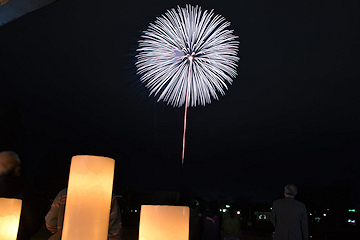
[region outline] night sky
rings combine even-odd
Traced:
[[[1,150],[11,149],[19,153],[22,160],[24,177],[30,185],[40,190],[57,192],[66,186],[72,155],[89,154],[111,157],[116,160],[114,191],[120,193],[125,191],[162,190],[176,191],[182,189],[208,199],[244,198],[271,201],[281,196],[284,185],[291,182],[301,186],[310,185],[327,185],[344,178],[360,186],[359,139],[360,128],[359,69],[359,19],[360,1],[282,1],[275,3],[264,1],[215,0],[185,1],[162,0],[156,1],[111,1],[60,0],[0,27],[0,116]],[[149,96],[149,92],[139,80],[134,64],[138,39],[151,21],[171,8],[183,7],[188,3],[210,10],[225,17],[240,40],[238,76],[223,96],[204,107],[199,106],[188,109],[185,163],[181,167],[181,155],[184,107],[174,108]]]

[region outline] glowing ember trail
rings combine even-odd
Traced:
[[[190,71],[192,64],[193,56],[190,55],[188,58],[188,59],[190,63],[188,69],[187,87],[186,90],[185,108],[184,119],[184,123],[183,140],[182,157],[182,166],[184,162],[185,152],[185,141],[186,127],[187,113],[188,99],[189,93],[188,93],[190,82],[189,75],[190,77]]]

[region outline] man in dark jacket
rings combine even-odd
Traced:
[[[275,227],[275,234],[273,240],[308,240],[308,220],[306,206],[302,203],[294,199],[297,193],[297,187],[293,184],[289,184],[285,186],[285,193],[284,191],[285,198],[274,201],[271,214],[271,221]]]

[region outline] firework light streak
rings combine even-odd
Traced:
[[[235,39],[239,38],[233,34],[233,30],[228,30],[227,27],[231,25],[222,16],[213,14],[213,11],[202,11],[200,7],[196,6],[186,5],[187,7],[168,10],[165,14],[157,18],[155,22],[150,24],[148,28],[143,34],[139,43],[136,65],[138,74],[141,75],[140,79],[150,91],[150,95],[159,96],[158,101],[163,101],[174,107],[180,107],[185,104],[182,161],[184,161],[185,139],[186,128],[187,108],[191,106],[203,105],[211,103],[211,98],[218,100],[218,92],[223,96],[225,93],[224,89],[228,90],[227,83],[231,85],[233,80],[237,75],[236,69],[239,59],[237,55],[239,42]]]

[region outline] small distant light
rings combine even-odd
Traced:
[[[326,216],[325,212],[323,215],[324,216]]]
[[[237,211],[237,215],[240,215],[240,211]]]
[[[312,236],[309,237],[312,238]]]
[[[137,210],[133,210],[136,212],[137,212]]]
[[[230,208],[230,205],[225,205],[226,208]]]
[[[355,209],[350,209],[347,211],[351,212],[355,212]]]
[[[326,210],[329,211],[329,209]]]
[[[312,213],[310,213],[310,216],[312,216]]]
[[[348,219],[348,223],[355,224],[356,222],[356,220],[352,219]]]
[[[226,209],[222,209],[222,212],[226,213],[224,212],[228,211]]]
[[[272,207],[269,208],[272,210]]]

